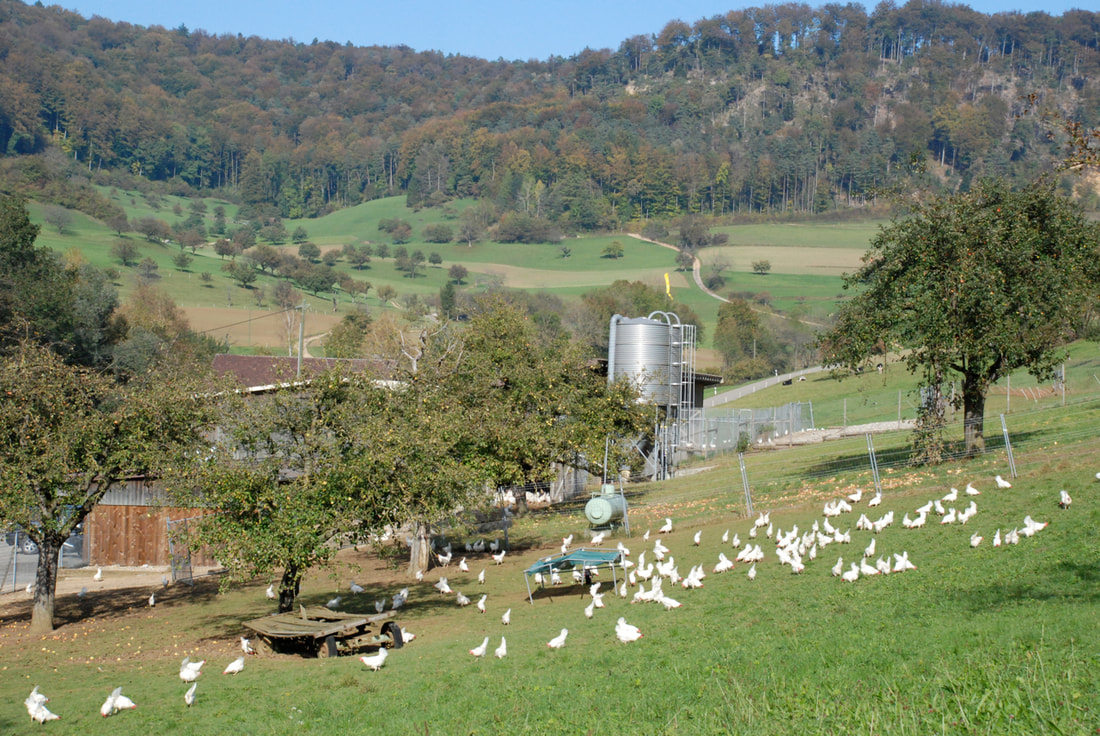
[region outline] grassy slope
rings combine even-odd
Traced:
[[[5,638],[0,721],[5,733],[35,733],[19,703],[36,683],[51,697],[63,731],[89,734],[354,733],[729,733],[1093,733],[1099,708],[1100,644],[1092,634],[1098,611],[1094,563],[1100,550],[1094,456],[1099,448],[1094,431],[1100,410],[1095,404],[1069,411],[1031,413],[1016,455],[1021,474],[1010,491],[995,490],[991,477],[1005,471],[1003,453],[916,472],[900,466],[884,469],[885,502],[876,510],[862,506],[833,522],[842,529],[853,528],[856,514],[894,511],[898,521],[879,535],[852,529],[852,545],[829,545],[800,577],[777,565],[769,541],[758,537],[768,556],[750,584],[740,563],[727,575],[709,575],[702,590],[665,589],[685,605],[671,612],[652,604],[631,605],[610,595],[591,621],[581,613],[587,601],[576,588],[555,589],[528,606],[521,571],[538,556],[553,553],[565,533],[586,533],[580,508],[523,517],[513,530],[514,551],[500,568],[474,554],[469,575],[446,569],[453,587],[473,597],[487,592],[489,613],[483,616],[431,591],[440,569],[413,588],[400,622],[420,636],[373,674],[352,657],[327,660],[263,657],[250,660],[243,674],[229,679],[218,672],[234,655],[240,621],[265,613],[264,582],[217,596],[179,591],[173,604],[143,610],[144,590],[129,595],[133,609],[118,618],[71,625],[42,640]],[[631,497],[632,538],[624,540],[635,558],[645,548],[639,534],[672,516],[677,528],[665,541],[683,573],[696,562],[713,568],[726,528],[746,541],[749,530],[735,464],[720,458],[710,471],[639,489]],[[817,472],[860,448],[839,444],[749,456],[755,503],[783,531],[821,521],[821,503],[871,483],[866,469]],[[363,570],[313,574],[304,589],[305,603],[323,603],[350,578],[370,580],[366,594],[344,597],[349,610],[371,610],[372,601],[408,583],[368,557]],[[969,480],[979,486],[978,515],[966,525],[902,529],[901,515]],[[854,562],[873,536],[880,554],[907,551],[918,570],[845,584],[828,573],[838,555]],[[182,656],[209,658],[194,709],[185,710],[176,670]],[[1027,513],[1051,526],[1015,547],[991,548],[994,530],[1018,527]],[[95,711],[110,689],[121,684],[141,707],[104,722]],[[466,652],[489,635],[491,650],[507,635],[510,654],[505,660],[476,660]],[[628,646],[614,640],[613,625],[618,615],[643,628],[644,639]],[[571,629],[565,649],[550,652],[544,643],[562,627]],[[1076,501],[1068,512],[1056,507],[1058,489],[1068,489]],[[484,566],[489,580],[482,591],[473,579]],[[967,544],[974,531],[986,537],[977,550]],[[499,615],[512,607],[512,626],[502,627]],[[695,530],[702,530],[702,545],[690,544]]]
[[[466,266],[471,274],[464,288],[478,290],[492,284],[555,293],[567,300],[617,279],[640,280],[663,290],[665,272],[670,274],[674,293],[699,313],[711,337],[719,303],[697,290],[688,274],[675,272],[674,251],[619,235],[570,239],[571,256],[564,258],[558,245],[520,245],[485,242],[469,247],[463,244],[431,244],[419,239],[424,225],[437,221],[457,225],[453,215],[469,203],[455,202],[451,214],[439,209],[408,210],[402,198],[389,198],[342,210],[316,220],[286,221],[288,232],[301,225],[324,251],[352,243],[381,243],[389,240],[377,227],[379,219],[401,217],[413,225],[413,239],[406,248],[441,255],[443,266],[426,268],[423,276],[411,280],[393,269],[393,259],[374,258],[368,267],[358,272],[342,261],[336,267],[374,285],[391,284],[400,296],[434,297],[447,280],[447,269],[456,262]],[[827,316],[839,291],[836,268],[847,263],[864,248],[874,225],[848,224],[809,227],[801,225],[745,226],[726,228],[735,247],[703,252],[705,260],[730,251],[733,267],[728,291],[756,294],[767,290],[777,308],[786,310],[803,303],[811,319]],[[259,303],[256,298],[259,287],[269,291],[276,279],[262,275],[251,289],[242,289],[221,272],[223,261],[208,248],[200,249],[186,271],[179,271],[171,261],[178,248],[149,242],[131,232],[125,236],[139,248],[138,259],[150,257],[158,264],[162,287],[186,310],[200,307],[241,311],[270,308],[270,298]],[[133,268],[122,268],[109,254],[117,235],[81,213],[74,213],[73,224],[61,235],[44,226],[38,242],[61,252],[76,250],[91,264],[119,268],[118,286],[124,299],[133,285]],[[152,198],[105,188],[103,194],[125,209],[129,218],[155,217],[171,223],[181,220],[191,211],[188,199],[170,196]],[[228,203],[207,198],[205,219],[211,226],[215,206],[224,206],[231,225],[237,209]],[[773,270],[767,277],[753,276],[750,263],[759,256],[773,260]],[[623,245],[625,257],[613,260],[601,257],[604,247],[616,240]],[[238,322],[232,311],[203,323],[204,328]],[[813,262],[834,265],[817,269],[807,268],[806,244],[812,245]],[[383,309],[373,290],[366,303],[375,311]],[[326,310],[323,298],[307,296],[317,310]],[[229,332],[236,344],[248,343],[244,333]],[[31,203],[32,218],[41,223],[41,208]],[[341,300],[338,315],[351,307],[346,298]],[[204,271],[213,277],[208,283],[199,278]],[[296,246],[289,243],[280,247],[296,252]]]
[[[902,419],[914,419],[919,401],[919,376],[910,375],[902,365],[894,363],[882,376],[874,371],[837,380],[828,373],[810,374],[805,381],[765,388],[721,408],[743,408],[781,406],[789,402],[812,402],[815,425],[820,426],[839,426],[898,419],[899,401]],[[1001,413],[1011,414],[1063,404],[1063,394],[1049,382],[1039,383],[1023,369],[993,385],[986,402],[987,422],[995,421]],[[1065,364],[1065,402],[1071,403],[1097,396],[1100,392],[1100,347],[1091,342],[1078,342],[1070,346],[1069,357]],[[952,419],[962,421],[960,413]],[[987,432],[1000,427],[987,427]]]

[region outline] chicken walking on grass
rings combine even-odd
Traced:
[[[366,655],[359,657],[360,661],[372,671],[378,671],[383,665],[388,655],[388,650],[382,647],[375,655]]]

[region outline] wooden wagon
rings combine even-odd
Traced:
[[[298,652],[308,656],[327,657],[353,653],[358,650],[369,647],[399,648],[403,646],[401,631],[391,611],[376,615],[349,614],[318,606],[310,607],[300,606],[299,611],[277,614],[244,622],[244,626],[257,633],[266,646],[276,652]]]

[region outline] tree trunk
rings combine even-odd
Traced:
[[[977,376],[965,375],[963,381],[964,433],[966,456],[972,457],[982,453],[985,447],[984,438],[984,406],[986,398],[986,393],[982,382]]]
[[[426,572],[430,569],[432,561],[431,542],[431,529],[430,524],[418,521],[414,526],[414,531],[410,548],[409,576],[414,576],[419,572]]]
[[[283,613],[292,611],[295,598],[299,595],[302,573],[297,565],[291,564],[285,568],[279,587],[279,599],[278,612]]]
[[[33,634],[45,634],[54,630],[54,612],[59,552],[62,546],[62,540],[50,537],[35,540],[39,546],[39,554],[36,575],[31,622],[29,632]]]

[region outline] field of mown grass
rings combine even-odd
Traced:
[[[748,454],[746,458],[756,512],[768,511],[776,531],[822,524],[822,503],[862,487],[865,501],[831,523],[852,533],[852,544],[823,546],[801,576],[779,565],[763,528],[756,539],[767,555],[751,583],[741,562],[722,576],[710,573],[720,553],[736,554],[720,537],[727,529],[745,544],[754,518],[746,513],[739,471],[731,458],[713,458],[677,480],[629,486],[632,534],[609,539],[626,543],[634,559],[653,546],[640,537],[671,517],[676,530],[664,540],[683,575],[695,563],[709,572],[700,590],[664,589],[684,605],[670,612],[655,604],[630,604],[609,593],[591,621],[582,614],[588,600],[578,585],[551,589],[528,605],[522,571],[539,557],[557,552],[563,534],[587,535],[580,502],[522,517],[511,531],[512,551],[498,567],[485,555],[469,554],[471,573],[435,569],[418,585],[386,562],[393,554],[346,551],[340,566],[309,575],[302,602],[320,605],[342,590],[345,610],[372,611],[373,601],[409,585],[411,599],[397,618],[417,639],[391,655],[380,672],[368,672],[355,658],[313,659],[271,655],[252,658],[237,677],[219,673],[235,655],[241,622],[271,610],[262,593],[268,579],[216,595],[211,582],[168,588],[156,609],[144,607],[149,589],[92,593],[83,605],[71,594],[61,602],[66,624],[50,637],[25,635],[26,606],[3,600],[0,646],[0,732],[13,733],[149,734],[422,733],[448,734],[673,733],[1096,734],[1100,725],[1100,641],[1094,634],[1100,608],[1097,592],[1100,446],[1096,434],[1100,403],[1020,414],[1014,443],[1019,474],[1010,490],[997,490],[992,476],[1009,474],[1003,449],[971,460],[918,469],[887,463],[883,470],[884,502],[874,510],[864,505],[873,486],[863,444],[850,442]],[[978,513],[967,525],[942,526],[934,514],[923,530],[902,529],[901,516],[969,481],[979,488]],[[880,555],[907,552],[917,570],[844,583],[829,573],[838,556],[855,562],[873,537]],[[193,708],[185,709],[177,667],[183,656],[208,659]],[[29,722],[20,701],[38,684],[62,720],[42,728]],[[1020,527],[1027,515],[1050,526],[1014,546],[991,547],[994,532]],[[488,594],[485,616],[430,588],[442,573],[471,598]],[[108,692],[119,684],[140,706],[105,721],[96,711]],[[618,643],[612,630],[619,615],[642,628],[645,637],[631,645]],[[860,512],[875,520],[891,510],[896,522],[878,535],[853,529]],[[492,649],[507,636],[509,656],[476,660],[467,652],[486,636]],[[564,626],[570,631],[565,648],[552,652],[544,644]],[[905,439],[895,433],[875,441],[885,452]],[[1069,510],[1057,508],[1061,488],[1075,498]],[[368,588],[358,597],[346,593],[351,578]],[[975,532],[986,538],[976,550],[968,542]],[[510,627],[499,621],[505,608],[513,609]],[[488,583],[478,587],[475,575],[485,567]],[[475,539],[452,530],[455,543]],[[91,617],[77,620],[84,604]]]

